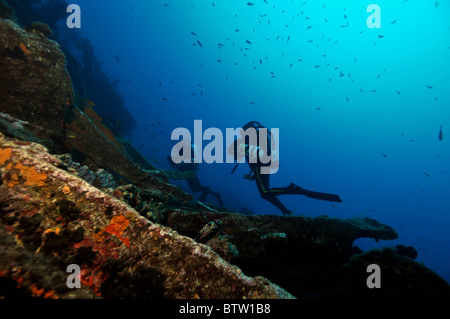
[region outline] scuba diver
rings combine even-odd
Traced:
[[[205,203],[208,195],[214,196],[222,207],[224,207],[221,197],[221,193],[212,191],[209,186],[202,186],[196,172],[197,172],[199,168],[199,164],[194,162],[197,155],[197,149],[195,144],[191,144],[191,162],[187,163],[182,162],[179,164],[174,163],[171,156],[167,156],[167,159],[173,169],[178,170],[179,174],[175,173],[167,174],[173,179],[185,179],[190,189],[194,193],[201,192],[199,199],[199,201]]]
[[[261,174],[261,167],[270,167],[270,163],[264,164],[260,158],[260,141],[259,130],[265,127],[255,121],[251,121],[243,126],[241,130],[245,131],[250,128],[256,129],[257,134],[256,145],[251,145],[249,135],[240,133],[244,137],[235,141],[229,147],[228,152],[233,155],[237,163],[231,173],[232,175],[237,167],[240,161],[244,156],[250,168],[250,173],[243,177],[249,180],[255,180],[261,197],[280,209],[283,214],[288,216],[294,213],[286,208],[277,197],[281,195],[291,195],[289,194],[302,195],[316,199],[337,202],[343,202],[338,195],[317,192],[304,189],[294,183],[290,183],[287,187],[281,187],[271,188],[269,180],[271,174]],[[267,129],[267,155],[271,156],[271,153],[275,153],[272,149],[272,145],[275,146],[270,130]]]

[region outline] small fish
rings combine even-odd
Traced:
[[[349,103],[350,101],[348,97],[347,96],[346,99]]]
[[[317,68],[321,67],[321,65],[316,65],[313,67]]]
[[[197,36],[198,35],[194,32],[191,32],[191,35]]]
[[[116,56],[114,57],[117,62],[120,63],[120,60],[118,56]]]
[[[430,176],[428,173],[424,172],[423,173],[424,175],[428,177]]]
[[[401,94],[401,92],[400,91],[396,91],[397,94]]]
[[[363,89],[361,87],[360,89],[361,93],[364,93]]]
[[[443,137],[442,129],[442,125],[441,124],[438,137],[439,141],[442,141]]]
[[[254,3],[248,2],[247,5],[250,6],[254,6]]]
[[[391,23],[391,24],[395,24],[397,20],[395,18]]]
[[[383,35],[378,35],[379,38],[383,38],[385,36]]]
[[[426,87],[430,89],[434,89],[434,87],[432,86],[426,85]]]
[[[312,29],[312,26],[308,26],[307,29],[308,31],[311,27]]]
[[[217,58],[217,62],[222,62],[222,60],[218,59]]]
[[[384,153],[382,153],[382,156],[386,158],[389,157]]]
[[[252,42],[248,40],[246,40],[246,43],[251,44],[252,44]]]
[[[199,45],[199,46],[203,48],[203,45],[202,44],[198,39],[197,42]]]

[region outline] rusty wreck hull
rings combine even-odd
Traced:
[[[58,271],[63,282],[46,281],[47,271],[32,271],[31,265],[16,262],[8,257],[8,251],[0,252],[0,258],[4,261],[0,269],[0,276],[20,282],[20,287],[28,292],[39,291],[41,296],[62,297],[79,297],[76,291],[71,290],[65,285],[66,277],[62,275],[70,263],[78,263],[81,268],[81,279],[84,289],[83,296],[89,293],[99,297],[128,297],[205,298],[292,298],[290,294],[261,276],[253,278],[245,276],[239,268],[226,262],[208,247],[163,226],[150,222],[126,204],[90,185],[76,176],[59,168],[61,161],[50,155],[42,145],[10,139],[0,135],[0,169],[2,182],[0,188],[1,207],[0,214],[0,231],[7,241],[14,237],[15,251],[25,251],[34,258],[47,260]]]

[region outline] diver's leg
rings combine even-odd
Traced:
[[[269,174],[260,174],[258,166],[252,168],[254,173],[258,189],[262,198],[268,201],[279,209],[280,209],[283,214],[289,216],[293,214],[292,211],[288,210],[281,202],[277,197],[276,199],[277,194],[270,189],[270,185]]]
[[[218,192],[215,193],[211,192],[212,195],[215,196],[221,206],[224,207],[224,206],[223,202],[221,198],[221,194]]]
[[[200,181],[196,175],[195,177],[193,177],[186,179],[187,182],[189,187],[193,193],[200,192],[198,191],[203,191],[203,187],[200,182]]]
[[[202,193],[199,198],[199,201],[202,202],[206,202],[207,198],[208,192],[206,192],[202,191]]]
[[[271,192],[272,190],[275,196],[282,195],[294,194],[307,196],[308,197],[321,200],[337,202],[342,202],[342,201],[338,195],[318,192],[307,190],[302,188],[292,183],[287,187],[283,188],[273,188],[272,187]]]
[[[284,214],[282,215],[287,215],[289,216],[293,214],[293,212],[289,210],[283,205],[279,199],[274,196],[267,196],[263,196],[263,198],[268,201],[279,209]]]
[[[223,201],[222,203],[221,195],[219,192],[215,192],[210,189],[210,187],[203,187],[202,190],[202,194],[199,199],[199,200],[203,202],[206,201],[208,195],[210,194],[215,197],[221,206],[224,206]]]
[[[343,202],[338,195],[318,192],[307,190],[300,187],[292,183],[288,187],[280,188],[270,188],[269,178],[270,174],[260,174],[259,168],[255,168],[257,169],[253,169],[255,175],[258,188],[261,194],[267,194],[270,196],[288,195],[289,194],[303,195],[311,198],[328,201],[339,202]]]

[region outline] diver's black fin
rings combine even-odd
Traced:
[[[287,187],[295,194],[298,194],[306,196],[311,198],[328,201],[338,202],[342,202],[342,201],[338,195],[325,193],[317,192],[304,189],[292,183]]]
[[[338,195],[333,194],[323,193],[311,191],[306,191],[306,193],[304,193],[305,196],[316,199],[328,201],[338,202],[342,202],[342,201]]]

